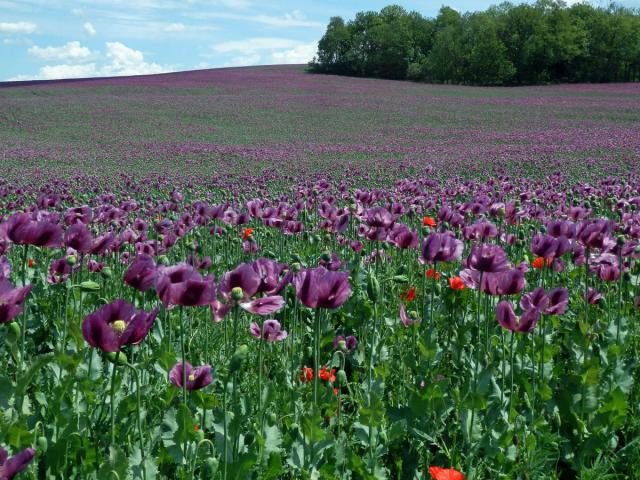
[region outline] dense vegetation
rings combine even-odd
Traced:
[[[597,8],[585,3],[579,3],[568,8],[562,0],[540,0],[532,5],[516,5],[506,2],[483,11],[461,14],[449,7],[442,7],[436,18],[426,18],[416,12],[409,12],[397,5],[385,7],[379,12],[359,12],[353,20],[346,22],[340,17],[331,18],[325,34],[319,42],[317,56],[311,64],[313,71],[332,74],[478,85],[515,85],[554,82],[627,82],[640,80],[640,15],[637,10],[624,8],[612,3],[608,8]]]

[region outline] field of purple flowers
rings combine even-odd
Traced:
[[[0,85],[0,363],[0,478],[77,479],[449,479],[640,479],[640,178],[640,85],[627,84],[486,88],[434,85],[307,74],[298,66],[214,70],[140,77]]]

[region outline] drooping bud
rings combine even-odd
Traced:
[[[337,386],[342,387],[346,386],[348,382],[346,372],[342,369],[341,369],[337,372],[336,377]]]
[[[376,302],[380,295],[380,286],[376,276],[371,272],[370,272],[368,276],[367,283],[367,293],[369,298],[372,302]]]

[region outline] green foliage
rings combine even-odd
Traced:
[[[345,22],[341,17],[333,17],[318,45],[318,53],[310,67],[316,72],[398,79],[422,80],[434,82],[489,85],[532,84],[550,82],[627,82],[640,80],[640,13],[612,4],[607,8],[595,7],[587,3],[578,3],[570,7],[560,0],[540,0],[532,5],[526,4],[516,5],[506,2],[482,12],[461,14],[448,7],[441,7],[437,18],[425,18],[416,12],[408,12],[396,5],[385,7],[379,12],[359,12],[353,21]]]

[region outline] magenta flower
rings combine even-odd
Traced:
[[[0,447],[0,480],[11,480],[19,473],[26,469],[32,461],[36,453],[35,449],[28,448],[11,457],[8,456],[8,452],[4,449]]]
[[[449,232],[443,233],[432,233],[423,240],[422,247],[422,253],[419,259],[422,264],[431,264],[456,260],[461,257],[464,247],[463,242],[455,238],[453,234]]]
[[[194,368],[187,362],[185,362],[186,367],[183,371],[183,366],[182,362],[178,362],[171,370],[169,373],[169,379],[172,384],[179,388],[183,388],[184,384],[182,380],[186,378],[186,389],[192,391],[201,389],[212,383],[213,379],[211,372],[213,368],[209,365],[204,365]]]
[[[5,223],[0,226],[0,238],[6,238],[17,244],[27,244],[42,247],[59,247],[62,243],[63,230],[61,226],[47,221],[35,221],[27,214],[19,213],[11,216]]]
[[[496,318],[499,324],[504,328],[514,332],[525,333],[530,333],[535,327],[540,316],[540,312],[536,307],[525,311],[520,317],[517,317],[510,302],[506,301],[501,301],[496,308]]]
[[[260,297],[250,301],[239,303],[240,307],[249,312],[257,315],[266,316],[279,311],[285,304],[283,297],[276,295],[274,296]]]
[[[157,268],[155,262],[151,256],[142,254],[137,256],[124,274],[124,282],[137,290],[144,292],[150,289],[155,283],[157,275]]]
[[[263,339],[268,342],[284,340],[288,335],[287,331],[282,330],[280,323],[276,320],[265,320],[261,328],[259,324],[253,321],[250,326],[250,332],[256,339]]]
[[[210,277],[203,278],[197,270],[192,266],[184,263],[169,267],[161,268],[159,271],[156,290],[166,309],[169,305],[192,306],[201,306],[211,304],[215,299],[215,288]]]
[[[349,274],[346,272],[331,272],[322,267],[312,269],[306,269],[299,272],[294,276],[294,283],[297,295],[302,304],[310,308],[327,308],[334,309],[339,307],[347,301],[352,292],[349,280]]]
[[[32,285],[28,285],[24,287],[15,288],[7,278],[2,277],[0,280],[0,324],[7,323],[14,319],[19,314],[22,312],[22,306],[26,298],[32,287]]]
[[[335,350],[340,349],[340,342],[344,342],[345,347],[346,351],[351,351],[356,349],[358,345],[358,341],[355,336],[351,335],[345,338],[342,334],[335,337],[333,344]]]
[[[136,311],[134,306],[124,300],[117,300],[109,304],[103,306],[95,312],[89,315],[84,319],[82,327],[83,335],[88,344],[105,352],[119,352],[121,347],[128,344],[135,345],[140,343],[147,335],[160,309],[156,308],[148,314],[142,310]]]

